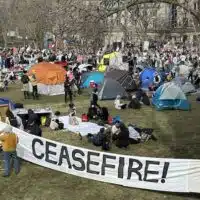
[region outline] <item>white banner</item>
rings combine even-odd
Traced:
[[[33,136],[15,128],[14,131],[19,137],[19,143],[17,151],[19,156],[23,159],[47,168],[82,177],[99,181],[137,188],[161,191],[176,192],[187,193],[191,192],[196,193],[200,193],[200,160],[172,159],[140,157],[134,156],[127,156],[95,151],[86,149],[63,144],[46,139]],[[0,126],[1,131],[5,124],[1,123]]]

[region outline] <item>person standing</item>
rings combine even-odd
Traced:
[[[72,102],[72,96],[73,96],[71,83],[70,82],[68,77],[67,75],[64,83],[65,97],[65,103],[67,103],[67,96],[69,96],[70,102],[71,104]]]
[[[98,90],[99,89],[95,88],[94,89],[91,96],[91,105],[93,105],[99,107],[100,107],[98,104]]]
[[[74,70],[74,75],[75,83],[78,89],[78,93],[80,96],[81,90],[80,92],[81,79],[81,75],[78,68],[76,68],[75,72]]]
[[[25,70],[22,76],[21,81],[23,85],[24,97],[25,99],[29,99],[29,78],[26,71]]]
[[[3,130],[1,134],[0,135],[0,140],[2,143],[4,157],[5,167],[5,172],[3,176],[4,177],[9,177],[11,172],[11,161],[13,158],[14,164],[15,174],[18,174],[20,170],[20,168],[19,159],[18,159],[16,150],[18,142],[18,138],[16,134],[12,132],[12,127],[9,125],[7,125]]]
[[[34,101],[36,99],[38,99],[38,90],[36,77],[35,73],[31,75],[30,80],[30,81],[32,85],[33,93],[32,93]]]

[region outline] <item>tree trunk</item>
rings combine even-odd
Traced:
[[[34,49],[38,49],[38,45],[36,41],[34,39],[33,43],[34,45]]]
[[[4,48],[7,48],[8,44],[7,32],[3,32],[2,34],[4,43]]]

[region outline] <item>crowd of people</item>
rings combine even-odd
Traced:
[[[189,73],[187,78],[198,88],[200,83],[200,55],[196,51],[187,49],[183,47],[170,49],[164,46],[157,48],[152,48],[147,51],[145,50],[142,51],[134,48],[127,48],[124,52],[124,56],[129,64],[129,71],[137,83],[139,79],[139,73],[146,67],[150,66],[160,73],[155,73],[154,78],[153,85],[150,84],[148,76],[142,84],[150,91],[154,91],[160,86],[161,80],[160,74],[162,74],[166,81],[170,81],[180,74],[180,65],[185,65],[190,67]],[[85,59],[80,59],[74,51],[70,52],[60,51],[57,52],[48,50],[35,50],[24,48],[20,49],[0,50],[0,66],[3,68],[11,68],[18,64],[32,64],[45,61],[54,62],[65,62],[66,66],[71,62],[77,66],[72,68],[69,64],[64,84],[64,101],[69,107],[68,115],[69,117],[69,124],[73,126],[78,126],[80,122],[77,119],[75,101],[76,95],[81,95],[81,73],[78,68],[79,64],[86,60],[91,62],[94,69],[96,68],[106,50],[97,53],[97,55],[91,55]],[[119,117],[111,118],[107,107],[101,107],[98,102],[98,85],[96,85],[92,92],[87,113],[82,115],[82,121],[91,121],[97,123],[102,127],[97,134],[88,133],[87,140],[96,146],[101,146],[103,150],[110,150],[113,144],[120,148],[126,148],[131,144],[136,144],[147,141],[150,139],[157,140],[153,133],[153,129],[137,127],[136,125],[130,124],[126,126]],[[13,134],[12,127],[15,127],[25,131],[30,134],[42,137],[41,120],[38,115],[33,112],[33,110],[28,110],[28,118],[21,118],[8,109],[5,121],[8,125],[2,132],[0,139],[4,153],[5,167],[5,177],[10,176],[10,159],[14,157],[14,165],[16,174],[19,174],[19,161],[16,153],[16,149],[18,141],[17,136]],[[140,88],[135,94],[131,94],[128,103],[122,102],[120,94],[117,96],[114,102],[114,107],[118,110],[123,110],[127,108],[134,109],[140,109],[142,104],[149,106],[150,102],[149,98],[146,92]],[[28,99],[32,98],[36,100],[39,99],[37,78],[35,73],[29,74],[25,69],[21,78],[21,82],[23,86],[24,98]],[[64,124],[58,120],[61,113],[57,112],[47,125],[53,130],[59,130],[64,128]],[[14,81],[14,73],[3,81],[7,88],[9,81]],[[0,116],[0,121],[2,121],[2,116]],[[138,82],[138,86],[141,84]]]

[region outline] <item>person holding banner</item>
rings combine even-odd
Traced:
[[[0,140],[2,143],[2,147],[4,156],[5,168],[5,172],[3,176],[3,177],[7,177],[10,176],[11,170],[11,158],[12,160],[13,158],[14,164],[15,173],[18,174],[20,169],[19,159],[18,159],[16,150],[18,142],[18,138],[16,134],[12,132],[12,128],[10,125],[6,125],[6,127],[5,127],[0,135]]]

